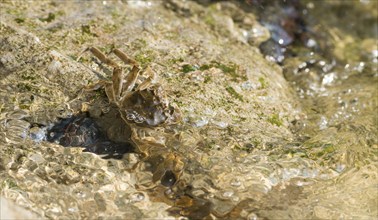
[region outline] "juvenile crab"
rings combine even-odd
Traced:
[[[160,179],[162,184],[166,186],[172,186],[181,175],[184,165],[181,156],[170,151],[165,144],[165,133],[158,126],[175,123],[181,118],[178,109],[169,104],[165,95],[162,87],[157,81],[157,76],[148,66],[141,75],[147,75],[144,79],[140,81],[140,68],[136,61],[130,58],[124,53],[116,48],[112,52],[126,64],[132,65],[132,69],[124,79],[122,70],[120,66],[112,60],[106,57],[101,51],[94,47],[89,47],[85,51],[89,51],[103,63],[113,67],[112,81],[101,81],[88,89],[94,90],[103,87],[110,102],[115,103],[120,113],[123,120],[130,126],[131,139],[138,149],[145,157],[144,161],[154,163],[153,174],[153,178],[155,182]],[[140,126],[133,126],[136,124]]]
[[[119,109],[121,116],[126,123],[130,124],[135,123],[141,126],[150,127],[155,127],[164,124],[169,124],[177,122],[179,119],[179,114],[177,109],[168,103],[167,99],[161,86],[157,81],[157,75],[148,67],[140,74],[141,70],[137,62],[118,49],[111,51],[125,63],[133,67],[124,79],[122,68],[117,63],[110,59],[98,49],[94,47],[89,47],[84,51],[89,51],[103,63],[108,65],[113,68],[112,81],[101,81],[90,88],[92,89],[96,89],[100,87],[104,87],[107,96],[110,102],[115,103]],[[140,75],[145,75],[146,77],[140,83]]]

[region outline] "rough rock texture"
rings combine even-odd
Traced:
[[[197,218],[206,216],[203,212],[216,217],[236,217],[253,218],[261,208],[260,216],[270,218],[281,213],[268,211],[291,207],[296,210],[295,216],[302,216],[295,206],[308,195],[302,193],[301,184],[310,184],[317,181],[312,179],[301,182],[302,178],[320,178],[327,179],[337,176],[336,172],[297,152],[292,152],[291,148],[296,146],[295,137],[291,130],[291,121],[303,118],[300,107],[279,66],[266,60],[256,47],[261,42],[269,38],[269,33],[256,20],[252,14],[246,13],[228,1],[205,6],[195,2],[170,0],[166,1],[21,1],[1,2],[0,39],[0,156],[1,195],[34,212],[41,217],[74,219],[81,218],[159,218],[182,215]],[[82,88],[101,79],[110,78],[111,68],[101,64],[88,53],[77,59],[83,50],[94,45],[107,54],[114,48],[118,48],[137,60],[142,67],[150,66],[157,74],[170,102],[178,106],[182,115],[182,121],[171,129],[177,133],[177,142],[167,144],[166,148],[185,156],[186,167],[181,178],[191,184],[193,197],[200,198],[205,202],[198,204],[175,203],[163,197],[171,191],[166,188],[158,187],[152,182],[153,174],[148,171],[148,164],[142,163],[136,171],[135,166],[142,159],[136,154],[128,154],[121,160],[104,160],[99,156],[74,148],[66,148],[43,140],[45,129],[60,118],[68,117],[89,106],[99,103],[101,111],[106,111],[107,99],[102,92],[93,92],[89,99]],[[179,211],[166,211],[174,205]],[[111,58],[121,63],[115,56],[110,54]],[[126,74],[130,67],[124,66]]]
[[[89,46],[95,46],[108,53],[111,47],[117,47],[133,57],[144,67],[148,65],[158,74],[170,101],[178,105],[183,115],[182,147],[176,150],[187,155],[187,159],[197,161],[203,169],[215,169],[220,165],[224,167],[211,175],[215,182],[227,176],[235,159],[216,162],[236,153],[242,158],[255,148],[263,148],[268,143],[291,140],[293,137],[288,127],[295,114],[293,98],[280,70],[275,64],[267,62],[254,46],[250,46],[247,42],[256,43],[269,36],[250,14],[241,24],[250,29],[257,28],[263,33],[247,40],[231,16],[222,11],[230,11],[236,14],[242,12],[231,4],[225,3],[207,8],[192,2],[169,1],[165,2],[80,2],[66,1],[60,2],[37,1],[28,3],[20,2],[2,2],[1,37],[1,68],[2,130],[2,153],[9,152],[2,161],[5,170],[2,179],[13,183],[22,193],[8,194],[13,190],[4,190],[14,187],[11,183],[2,188],[6,197],[15,199],[21,197],[26,200],[21,204],[41,215],[53,218],[60,216],[72,218],[91,216],[109,216],[112,212],[121,217],[131,211],[133,216],[157,217],[165,204],[148,202],[148,198],[142,198],[147,204],[125,202],[139,211],[127,210],[114,199],[136,193],[128,173],[122,169],[107,173],[110,164],[91,154],[84,154],[47,143],[34,143],[23,138],[29,134],[28,128],[35,125],[47,125],[61,117],[72,115],[81,108],[79,97],[83,87],[111,73],[108,69],[101,68],[85,54],[79,62],[75,61],[82,50]],[[88,192],[88,200],[82,201],[76,193]],[[41,132],[35,127],[30,133],[36,136]],[[117,161],[117,168],[125,166],[123,162]],[[21,165],[15,162],[18,158],[24,158]],[[99,211],[90,211],[97,205]],[[21,156],[11,156],[15,153],[13,149]],[[118,192],[117,188],[122,189],[122,193]],[[51,199],[47,194],[54,195]]]
[[[1,197],[0,200],[0,218],[3,219],[36,219],[39,217],[38,216],[31,212],[25,209],[24,209],[17,205],[15,203],[8,200],[3,197]]]

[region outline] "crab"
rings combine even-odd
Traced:
[[[131,139],[144,156],[144,161],[155,165],[153,171],[153,181],[161,180],[162,185],[170,187],[174,185],[181,175],[184,167],[184,163],[182,157],[178,154],[170,151],[165,145],[165,132],[162,132],[164,125],[176,123],[181,119],[178,108],[169,104],[165,95],[162,87],[157,81],[157,75],[148,67],[140,74],[141,70],[137,62],[118,49],[114,49],[112,52],[125,63],[132,66],[131,70],[124,79],[122,69],[117,63],[110,59],[98,49],[94,47],[88,47],[84,52],[89,51],[103,63],[108,65],[113,68],[112,81],[103,80],[87,88],[90,90],[95,90],[101,87],[105,87],[105,92],[110,102],[116,105],[123,120],[129,125],[131,133]],[[142,81],[140,75],[147,76]]]
[[[161,85],[157,81],[157,74],[148,67],[141,73],[141,69],[136,61],[118,49],[113,49],[113,53],[125,63],[132,66],[130,71],[124,78],[122,69],[117,63],[110,59],[98,49],[94,47],[90,47],[83,51],[84,52],[89,51],[103,63],[108,65],[113,68],[112,81],[107,81],[103,80],[93,86],[89,87],[89,89],[97,89],[100,87],[104,87],[107,96],[110,102],[116,104],[123,120],[128,124],[135,124],[146,127],[154,127],[162,125],[175,123],[179,121],[180,115],[177,108],[169,104]],[[140,75],[146,76],[140,83]]]

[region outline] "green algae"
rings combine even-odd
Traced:
[[[8,189],[17,189],[18,187],[17,182],[16,182],[13,180],[9,178],[6,179],[2,182],[0,186],[1,190]]]
[[[170,64],[170,65],[183,62],[185,60],[181,57],[177,58],[173,58],[168,60],[168,64]]]
[[[91,25],[86,24],[82,24],[84,25],[81,25],[81,30],[82,34],[94,35],[93,34],[91,30]]]
[[[238,144],[234,145],[233,148],[234,150],[243,151],[247,153],[250,153],[254,151],[252,150],[259,148],[259,147],[261,144],[261,140],[257,139],[258,138],[254,138],[249,141],[251,142],[242,145]]]
[[[182,66],[182,72],[185,73],[191,72],[196,70],[199,69],[195,67],[195,66],[187,64],[186,64]]]
[[[199,70],[204,71],[213,68],[217,68],[221,70],[223,72],[231,77],[233,82],[234,80],[235,82],[239,81],[243,81],[247,80],[247,76],[240,72],[240,66],[232,62],[230,62],[226,64],[216,61],[211,61],[210,63],[204,64],[199,67]]]
[[[149,65],[150,63],[156,59],[156,52],[152,50],[149,49],[138,52],[134,57],[134,59],[143,67],[145,67]]]
[[[241,73],[239,65],[236,64],[232,62],[225,64],[214,60],[209,63],[204,64],[199,67],[197,65],[185,64],[180,68],[183,73],[187,73],[192,72],[198,70],[205,71],[214,68],[220,69],[222,72],[230,76],[232,81],[236,82],[240,81],[244,81],[248,78],[244,75],[246,74]],[[180,58],[178,59],[172,59],[171,62],[173,63],[180,62],[183,60]]]
[[[103,27],[104,32],[107,33],[114,33],[117,29],[118,31],[119,25],[115,24],[105,24]]]
[[[205,84],[211,82],[211,77],[208,75],[206,75],[204,81]]]
[[[268,83],[264,77],[259,77],[258,81],[260,82],[260,88],[262,89],[266,89],[267,88],[269,84]]]
[[[14,19],[16,23],[20,24],[24,22],[25,22],[25,18],[19,17],[20,18],[16,18]]]
[[[32,81],[40,80],[40,78],[36,73],[34,69],[29,70],[23,71],[20,74],[20,76],[23,80]]]
[[[316,153],[316,157],[319,157],[317,158],[324,156],[334,153],[336,149],[333,145],[334,144],[324,144],[326,145],[322,146],[322,150]]]
[[[236,92],[234,88],[230,86],[228,86],[227,88],[226,86],[226,91],[232,96],[242,102],[244,102],[243,96],[241,95],[237,92]]]
[[[267,121],[273,125],[275,125],[279,127],[283,125],[283,123],[282,118],[281,120],[278,114],[274,114],[270,116],[267,120]]]
[[[146,46],[148,45],[146,40],[141,38],[138,38],[132,42],[132,46],[137,49],[140,49],[148,47]]]
[[[53,22],[51,21],[55,20],[56,16],[55,14],[50,12],[47,17],[43,18],[44,17],[39,18],[40,21],[45,22]]]
[[[233,98],[238,100],[242,99],[243,100],[249,101],[251,97],[254,98],[254,92],[258,91],[258,95],[265,94],[271,96],[272,94],[271,89],[276,89],[275,79],[269,78],[269,82],[263,77],[258,78],[259,74],[253,69],[255,64],[257,69],[261,68],[259,61],[248,67],[245,62],[241,61],[239,62],[241,59],[233,57],[234,54],[226,55],[227,56],[235,58],[234,60],[238,60],[238,64],[233,63],[228,61],[229,58],[222,58],[222,61],[215,62],[209,61],[215,57],[203,56],[197,60],[189,59],[185,56],[179,58],[171,59],[168,64],[179,64],[179,65],[171,66],[167,65],[169,70],[174,69],[178,72],[182,70],[179,63],[186,61],[193,64],[189,64],[189,72],[198,70],[199,69],[195,66],[204,62],[208,63],[201,66],[203,71],[215,68],[220,70],[228,77],[224,77],[223,81],[219,80],[220,77],[211,74],[204,74],[204,83],[208,83],[204,86],[201,82],[192,83],[185,88],[188,92],[189,95],[185,94],[181,97],[175,93],[176,98],[173,98],[172,101],[180,106],[185,106],[187,107],[196,104],[194,99],[198,97],[191,98],[192,93],[194,94],[197,88],[200,94],[206,93],[209,98],[210,99],[199,99],[213,110],[221,108],[227,111],[227,113],[236,113],[226,119],[230,119],[228,122],[232,120],[233,123],[240,123],[241,128],[246,128],[245,130],[250,129],[242,124],[243,121],[245,125],[250,122],[248,119],[253,118],[253,113],[250,115],[244,114],[247,112],[233,110],[238,107],[233,100]],[[90,44],[95,43],[98,48],[102,48],[103,38],[100,36],[93,35],[92,31],[95,31],[90,28],[88,33],[83,33],[79,28],[75,29],[73,34],[64,40],[68,47],[63,49],[63,51],[70,51],[66,53],[77,53],[75,49],[71,52],[70,50],[77,45],[75,40],[78,39],[77,35],[81,34],[85,35],[80,42],[83,44]],[[131,43],[130,51],[134,51],[138,55],[137,60],[139,62],[143,65],[147,65],[153,62],[160,62],[159,56],[153,56],[157,53],[154,52],[151,54],[146,53],[146,49],[151,49],[151,51],[156,51],[156,49],[149,48],[147,41],[153,46],[154,42],[151,43],[151,39],[146,40],[142,39],[136,41],[139,43]],[[240,69],[246,68],[251,70],[251,79],[257,79],[257,84],[260,83],[259,89],[269,88],[267,90],[261,91],[253,90],[249,92],[243,89],[235,91],[235,88],[239,88],[240,84],[236,84],[246,79],[245,74]],[[265,146],[266,140],[268,138],[262,138],[261,144],[259,140],[255,142],[250,140],[250,144],[245,144],[245,141],[240,141],[240,144],[236,144],[232,145],[233,149],[234,149],[251,153],[255,147]],[[279,132],[285,128],[282,124],[282,119],[280,119],[279,115],[269,117],[267,113],[262,118],[262,119],[266,125],[266,117],[270,123],[278,126],[268,126],[268,131],[273,128],[277,136],[283,135]],[[206,138],[218,138],[225,143],[217,144],[211,139],[210,144],[203,147],[204,148],[208,147],[209,149],[222,151],[227,149],[228,140],[219,136],[213,137],[210,136]],[[255,104],[259,106],[259,111],[266,112],[269,112],[272,106],[279,112],[283,112],[283,115],[286,115],[285,109],[282,110],[279,106],[279,101],[277,101],[277,106],[273,103],[268,103],[266,106],[264,102],[259,103],[257,100]],[[173,82],[168,85],[176,84],[177,85],[181,85],[185,83],[182,78],[183,74],[176,74],[176,76],[166,79],[168,82],[171,78]],[[231,129],[228,137],[230,136],[234,137],[241,133],[241,129],[237,128],[235,129]],[[265,77],[271,77],[270,72],[268,71],[263,71]],[[300,155],[299,151],[293,151],[290,154],[294,156]],[[318,160],[317,156],[321,156],[326,154],[317,153],[319,154],[314,154],[314,160]],[[206,108],[196,108],[198,115],[202,114],[201,110]],[[27,75],[21,79],[28,80],[34,80]],[[192,113],[189,109],[184,109],[185,115]],[[183,55],[181,54],[171,53],[173,57],[178,57]],[[166,86],[175,92],[180,90],[176,88]],[[102,98],[106,97],[103,90],[96,90],[102,93]],[[217,96],[211,94],[211,92],[217,92],[218,89],[222,92],[216,94]],[[254,132],[252,135],[261,136],[260,132]],[[110,26],[109,35],[118,30],[112,30]],[[86,172],[77,171],[82,174],[83,177],[86,177]],[[119,45],[123,45],[124,41],[120,42],[115,42]],[[85,66],[89,59],[85,60],[82,60]],[[252,121],[252,127],[256,125],[256,121]],[[243,107],[245,108],[251,106],[244,105],[247,103],[243,103]],[[268,158],[272,160],[277,159],[273,156]],[[102,26],[101,22],[98,26],[100,30]],[[232,85],[231,87],[229,83],[231,77]],[[110,52],[106,48],[103,52]],[[254,60],[254,58],[248,58],[248,60]],[[269,63],[265,66],[274,65]],[[114,18],[115,18],[112,13],[109,14]],[[30,20],[25,20],[26,24]],[[180,43],[175,41],[175,45]],[[220,96],[220,100],[215,99]],[[98,179],[102,179],[100,174]],[[87,187],[92,187],[89,183]],[[186,99],[191,101],[182,101]],[[248,131],[254,131],[252,128]],[[248,166],[247,164],[243,164],[243,166]],[[118,32],[113,35],[117,36]],[[241,118],[240,115],[246,116]],[[233,47],[230,43],[229,47]],[[149,209],[147,213],[151,213]],[[329,149],[326,152],[333,150]],[[224,91],[225,87],[227,92]],[[69,47],[71,42],[71,48]],[[282,127],[279,129],[276,127]],[[51,43],[50,41],[46,43]],[[73,46],[72,43],[75,43]],[[24,105],[25,103],[20,104]],[[215,20],[213,20],[214,24]],[[203,98],[203,96],[199,97]],[[251,133],[247,134],[251,135]]]
[[[25,83],[19,83],[16,85],[18,89],[22,92],[31,92],[31,91],[39,93],[40,91],[41,90],[37,90],[30,85],[31,84]]]

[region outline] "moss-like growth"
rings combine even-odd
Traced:
[[[75,33],[78,33],[78,35],[75,40],[80,44],[82,44],[87,43],[92,41],[94,37],[96,37],[98,36],[94,33],[93,33],[91,29],[92,25],[93,24],[84,24],[82,25],[76,29]]]
[[[267,120],[269,122],[274,125],[278,126],[278,127],[282,125],[283,123],[281,119],[280,119],[278,114],[274,114],[270,116]]]
[[[32,71],[22,71],[24,72],[20,73],[20,76],[23,80],[34,81],[40,78],[41,77],[38,77],[34,71],[34,70]]]
[[[30,110],[30,105],[26,104],[21,104],[20,103],[19,108],[25,110]]]
[[[214,27],[216,23],[216,22],[213,16],[209,15],[208,15],[204,17],[204,22],[211,27]]]
[[[9,179],[5,179],[2,183],[1,185],[1,189],[5,189],[18,188],[18,187],[17,183],[13,180],[8,178]]]
[[[195,66],[187,64],[186,64],[182,66],[182,72],[185,73],[191,72],[197,70],[197,68]]]
[[[147,45],[147,44],[146,40],[142,39],[136,39],[136,40],[132,42],[132,46],[136,48],[137,49],[141,49],[146,47]]]
[[[104,32],[109,34],[113,33],[119,28],[118,25],[114,24],[105,24],[103,27]]]
[[[18,82],[17,87],[20,91],[21,92],[28,92],[32,91],[32,88],[29,84],[25,83],[19,83]]]
[[[316,156],[319,157],[321,157],[328,154],[333,153],[335,150],[334,146],[331,144],[325,144],[322,148],[322,150],[318,152],[317,152]]]
[[[263,89],[264,89],[268,87],[268,83],[264,77],[259,77],[258,81],[260,82],[260,88]]]
[[[25,18],[20,17],[18,18],[13,19],[15,20],[15,22],[19,24],[24,22],[25,20]]]
[[[229,86],[227,88],[226,86],[226,91],[232,96],[242,102],[244,101],[243,96],[238,93],[237,93],[233,87]]]
[[[145,67],[151,63],[155,58],[155,56],[154,51],[150,50],[144,50],[146,51],[142,51],[135,55],[135,60],[143,67]]]
[[[261,145],[261,140],[256,139],[252,139],[251,141],[250,139],[250,143],[246,143],[242,145],[235,145],[234,148],[235,149],[247,152],[247,153],[251,153],[254,149],[258,148],[259,145]]]
[[[207,83],[211,81],[211,77],[208,75],[206,75],[204,81],[204,83]]]
[[[247,80],[246,76],[240,74],[239,71],[239,66],[236,64],[231,62],[227,64],[224,64],[217,61],[211,61],[210,63],[201,65],[198,69],[198,67],[194,65],[186,64],[182,66],[182,72],[186,73],[197,70],[199,69],[199,70],[203,71],[207,70],[211,68],[217,68],[221,70],[226,74],[227,74],[231,76],[233,81],[243,80]],[[172,60],[175,61],[177,60]],[[178,60],[181,61],[183,60]]]
[[[234,81],[243,80],[247,80],[246,76],[245,75],[241,75],[239,71],[239,66],[236,64],[231,62],[227,64],[221,63],[217,61],[212,61],[208,64],[201,65],[199,69],[203,71],[215,67],[213,68],[217,68],[221,70],[226,74],[227,74],[232,77],[233,82]]]
[[[56,19],[54,18],[56,17],[55,14],[50,12],[46,18],[39,18],[40,21],[46,22],[50,22]]]
[[[90,21],[90,24],[85,24],[81,25],[81,32],[83,36],[98,37],[98,34],[95,33],[92,28],[93,26],[94,28],[95,24],[92,24]],[[105,30],[105,26],[104,28],[104,32],[106,32]]]
[[[184,61],[182,57],[178,57],[180,58],[173,58],[168,60],[169,64],[174,64],[179,63]]]
[[[81,27],[82,34],[91,34],[90,25],[84,25],[84,23]]]
[[[333,156],[337,149],[333,144],[329,143],[316,142],[314,143],[305,143],[305,147],[307,152],[309,152],[308,155],[309,158],[316,160],[320,158],[322,158],[324,161],[322,161],[323,165],[326,160],[327,161],[332,160],[332,156]]]

